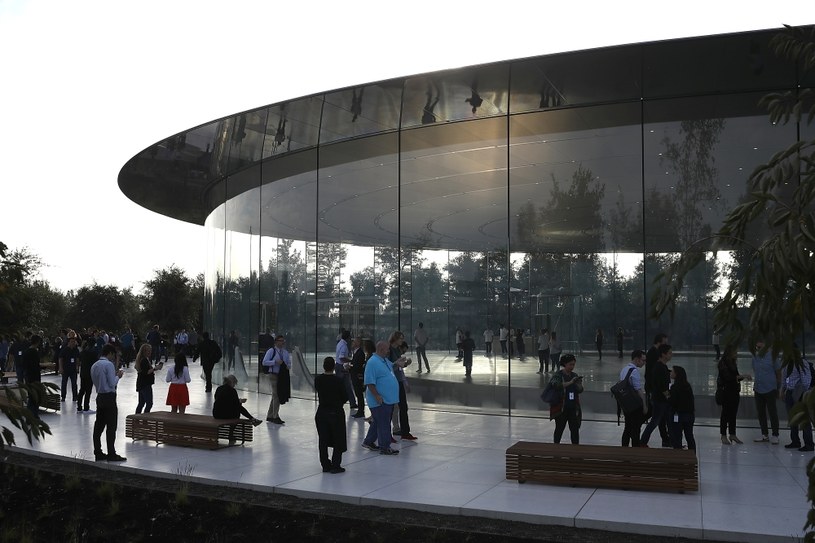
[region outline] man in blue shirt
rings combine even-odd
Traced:
[[[291,367],[291,360],[289,352],[284,347],[285,343],[285,339],[282,335],[278,335],[275,340],[275,346],[269,349],[264,356],[262,364],[266,369],[270,379],[271,395],[271,399],[267,414],[266,421],[281,425],[285,423],[279,416],[279,410],[281,402],[281,388],[290,386],[289,382],[285,381],[285,377],[281,379],[281,369],[284,364],[286,368],[285,375],[288,376],[288,371]]]
[[[390,348],[387,341],[379,341],[376,346],[376,351],[367,362],[364,375],[364,383],[367,387],[366,398],[372,413],[373,421],[362,444],[364,448],[371,450],[379,450],[380,454],[387,455],[399,454],[399,451],[390,448],[392,438],[391,433],[391,419],[394,405],[399,402],[399,385],[393,370],[393,364],[388,358]]]
[[[126,459],[115,452],[115,441],[118,419],[118,410],[116,400],[116,387],[124,372],[123,368],[116,370],[115,364],[116,360],[116,347],[110,344],[103,345],[101,358],[91,366],[91,378],[97,391],[97,407],[96,418],[93,431],[93,442],[95,459],[99,461],[103,460],[114,461],[125,461]],[[101,447],[101,434],[106,430],[107,454],[103,453]]]
[[[770,350],[761,354],[765,347],[764,339],[758,339],[756,343],[752,359],[752,364],[754,375],[754,393],[759,422],[762,435],[753,441],[758,442],[769,442],[773,444],[779,444],[779,419],[777,409],[777,401],[781,394],[782,383],[781,372],[781,365],[779,360],[773,360]],[[767,415],[768,411],[773,436],[768,436],[768,428]]]

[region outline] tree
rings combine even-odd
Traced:
[[[83,286],[74,293],[69,293],[69,308],[66,319],[71,326],[79,328],[95,327],[113,332],[119,332],[126,326],[131,324],[138,313],[138,304],[135,296],[130,289],[120,289],[112,285],[100,285],[95,282],[91,285]]]
[[[756,168],[748,180],[748,194],[726,217],[722,226],[714,235],[695,241],[696,245],[710,242],[712,249],[733,251],[737,256],[737,276],[733,277],[724,296],[714,307],[714,328],[724,330],[727,343],[739,342],[752,333],[762,336],[775,357],[781,355],[787,368],[802,362],[802,355],[795,341],[815,325],[815,216],[815,140],[804,137],[775,154],[769,162]],[[814,132],[800,129],[801,125],[811,125],[815,115],[815,90],[805,87],[766,95],[761,102],[769,109],[769,119],[773,124],[794,122],[799,125],[799,134],[810,134]],[[653,317],[669,311],[672,315],[686,279],[705,254],[691,248],[657,277],[658,287],[651,301]],[[771,43],[777,54],[800,65],[801,81],[815,66],[815,26],[796,28],[786,27],[786,31],[775,36]],[[791,424],[815,420],[815,395],[809,391],[791,413]],[[815,498],[815,458],[807,464],[810,502]],[[815,509],[810,509],[804,529],[811,530],[815,525]],[[763,237],[756,242],[747,241],[750,232],[762,232]],[[809,531],[804,539],[808,542],[815,541],[815,532]],[[743,323],[745,308],[749,322]]]
[[[149,323],[159,324],[165,330],[177,330],[190,327],[195,325],[197,316],[201,313],[202,293],[196,289],[194,281],[187,276],[184,271],[172,264],[169,268],[154,271],[154,278],[144,282],[144,293],[141,298],[144,314]]]
[[[33,325],[31,312],[33,303],[32,294],[27,288],[32,278],[42,265],[42,261],[26,248],[11,251],[4,243],[0,242],[0,334],[8,334],[15,333],[24,328],[29,328]]]

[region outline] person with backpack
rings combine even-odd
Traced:
[[[812,376],[811,367],[807,360],[796,352],[796,359],[791,368],[785,365],[782,371],[783,382],[782,393],[788,415],[793,406],[802,399],[805,392],[812,386]],[[801,425],[789,424],[791,442],[784,447],[788,449],[796,449],[802,452],[810,452],[815,451],[815,444],[813,444],[813,434],[811,424],[807,421]],[[802,447],[799,435],[799,428],[803,436],[804,444]]]
[[[625,419],[624,428],[622,436],[622,446],[628,448],[629,444],[634,447],[640,447],[640,438],[641,428],[646,418],[646,400],[643,381],[640,372],[645,363],[645,354],[643,350],[634,350],[631,354],[631,362],[622,368],[620,375],[620,381],[627,380],[632,390],[636,391],[641,400],[642,404],[638,409],[624,414]],[[619,416],[620,407],[618,403],[618,414]]]

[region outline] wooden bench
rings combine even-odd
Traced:
[[[533,481],[583,487],[672,491],[698,491],[698,462],[695,451],[654,448],[635,448],[610,446],[558,444],[520,441],[506,450],[506,478],[520,482]]]
[[[228,446],[219,443],[219,439],[229,440],[230,425],[235,425],[233,439],[242,443],[253,441],[253,428],[252,421],[245,419],[216,419],[210,416],[195,414],[179,414],[168,412],[152,412],[143,414],[131,414],[126,417],[125,426],[125,436],[136,440],[150,440],[163,444],[212,449],[212,450]]]

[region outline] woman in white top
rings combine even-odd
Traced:
[[[186,406],[190,404],[187,383],[191,382],[189,370],[187,363],[186,356],[179,352],[175,357],[175,367],[167,369],[166,382],[171,383],[168,392],[166,404],[170,406],[173,413],[185,413]]]

